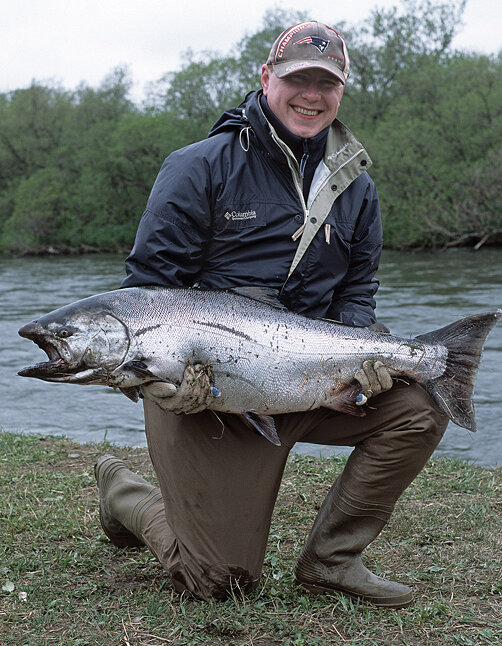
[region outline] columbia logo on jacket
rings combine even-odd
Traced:
[[[231,212],[227,211],[223,216],[228,220],[244,220],[256,218],[257,215],[255,210],[250,210],[241,212],[235,210]]]

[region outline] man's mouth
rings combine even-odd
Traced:
[[[318,110],[314,110],[308,109],[298,106],[292,106],[293,110],[298,113],[301,114],[308,116],[314,116],[318,115],[322,111]]]

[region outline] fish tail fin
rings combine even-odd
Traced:
[[[467,317],[442,328],[416,337],[420,340],[429,343],[440,343],[447,347],[448,352],[445,371],[440,377],[423,384],[428,392],[439,406],[455,424],[475,432],[476,428],[472,395],[475,383],[475,379],[485,339],[496,323],[502,316],[502,308],[494,312],[490,312]]]

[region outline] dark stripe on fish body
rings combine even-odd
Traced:
[[[238,337],[245,339],[249,341],[254,341],[254,339],[248,335],[240,331],[222,324],[211,322],[213,323],[208,323],[203,321],[199,321],[193,320],[192,322],[196,325],[204,326],[210,328],[215,328],[223,331],[228,332]]]
[[[162,322],[154,325],[138,329],[134,334],[134,336],[139,336],[146,333],[156,329],[163,326]]]

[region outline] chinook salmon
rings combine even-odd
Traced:
[[[502,310],[470,316],[438,330],[409,339],[348,326],[325,320],[311,319],[288,311],[264,292],[251,288],[234,291],[210,291],[193,288],[134,287],[95,295],[57,309],[22,327],[18,334],[34,341],[48,356],[49,360],[23,369],[17,374],[53,382],[105,385],[118,388],[136,402],[141,384],[159,380],[180,385],[186,365],[195,361],[210,367],[213,382],[221,394],[209,408],[216,411],[240,414],[274,444],[280,444],[271,415],[325,407],[356,415],[365,415],[364,407],[355,404],[360,388],[353,376],[364,360],[380,360],[397,374],[422,383],[439,407],[457,424],[475,432],[474,410],[471,398],[484,340],[502,314]]]

